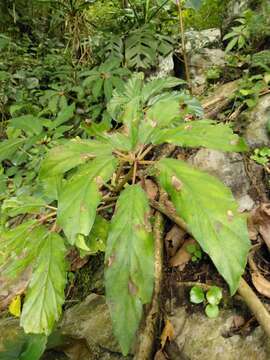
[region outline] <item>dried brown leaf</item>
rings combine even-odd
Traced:
[[[187,263],[191,260],[192,256],[187,250],[187,246],[190,245],[194,244],[197,242],[192,238],[190,238],[186,240],[182,246],[177,252],[170,260],[169,262],[170,266],[175,267],[179,267],[181,271],[182,270],[184,269]]]
[[[8,306],[12,300],[16,295],[22,295],[25,291],[30,281],[32,273],[32,269],[29,267],[16,279],[8,279],[4,277],[0,277],[0,310],[2,310],[8,307]]]
[[[165,360],[169,359],[167,357],[161,349],[157,351],[154,357],[154,360]]]
[[[253,224],[257,227],[258,231],[262,237],[267,246],[269,251],[270,251],[270,203],[264,203],[259,206],[259,207],[255,209],[252,219]]]
[[[254,256],[255,252],[253,251],[249,256],[249,260],[248,258],[250,268],[251,270],[252,281],[254,286],[258,292],[268,298],[270,298],[270,281],[267,280],[260,272],[254,260]]]
[[[151,200],[155,200],[157,198],[158,194],[158,186],[150,179],[146,179],[144,182],[144,188],[146,192],[149,199]]]
[[[161,340],[161,350],[163,349],[165,345],[167,340],[170,341],[172,341],[174,337],[174,329],[172,323],[167,319],[164,327],[160,338]]]
[[[186,232],[182,229],[177,226],[178,225],[174,225],[171,229],[166,235],[165,240],[165,245],[167,253],[170,257],[174,256],[176,253],[176,252],[182,245],[185,239]]]
[[[70,265],[70,271],[74,271],[78,270],[84,266],[88,261],[89,260],[89,256],[84,256],[86,257],[81,258],[77,250],[75,249],[71,249],[67,255],[67,258]]]
[[[240,315],[235,315],[234,317],[233,315],[232,324],[232,328],[234,329],[238,329],[242,327],[245,323],[246,322],[244,317]]]

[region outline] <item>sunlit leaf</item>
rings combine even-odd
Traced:
[[[15,197],[11,197],[3,201],[2,210],[3,214],[5,214],[12,217],[17,215],[22,214],[28,213],[35,214],[39,213],[42,208],[46,205],[46,203],[43,199],[27,195],[20,195],[22,196]]]
[[[11,314],[16,317],[19,317],[21,313],[21,297],[20,295],[16,295],[12,300],[9,306],[9,310],[10,314]]]
[[[153,141],[154,144],[170,143],[181,146],[193,147],[197,147],[201,146],[218,150],[229,151],[245,151],[248,149],[246,143],[238,135],[234,134],[230,126],[223,124],[217,124],[210,120],[201,120],[199,121],[187,122],[170,129],[163,129],[156,132]]]
[[[0,162],[4,160],[9,159],[25,141],[26,140],[22,139],[16,138],[18,139],[10,139],[1,141],[0,146]]]
[[[28,289],[26,295],[21,316],[21,325],[26,333],[41,334],[48,335],[52,330],[56,321],[58,320],[61,314],[62,308],[65,298],[64,291],[66,283],[66,264],[65,260],[66,250],[64,243],[64,239],[56,233],[48,233],[46,237],[43,239],[36,262],[31,281]]]
[[[246,218],[238,212],[238,206],[232,195],[230,190],[223,185],[219,180],[205,173],[191,167],[183,161],[172,159],[163,159],[157,163],[158,177],[160,184],[169,195],[175,206],[178,214],[184,219],[187,224],[189,229],[202,248],[204,252],[208,253],[220,273],[227,282],[230,288],[231,294],[235,293],[238,287],[241,276],[245,269],[250,243],[247,230]]]
[[[35,134],[37,135],[41,133],[43,128],[42,125],[42,119],[40,119],[36,116],[29,114],[27,115],[23,115],[19,117],[13,118],[10,121],[10,125],[15,128],[20,129],[30,134]]]
[[[77,245],[81,245],[83,238],[77,238],[78,235],[88,236],[95,221],[96,211],[97,207],[101,200],[101,195],[99,191],[100,187],[109,180],[115,169],[117,162],[115,158],[111,156],[107,156],[105,157],[99,157],[91,161],[83,166],[64,184],[59,193],[57,219],[59,224],[63,229],[70,243],[74,244],[78,241]]]
[[[149,207],[145,193],[139,185],[130,185],[121,194],[118,200],[115,213],[112,220],[110,231],[107,243],[106,256],[106,268],[105,277],[106,295],[112,318],[114,332],[120,344],[123,354],[127,354],[131,346],[142,315],[142,305],[151,301],[154,277],[154,247],[151,226],[149,222]]]
[[[49,153],[43,162],[41,166],[40,174],[40,178],[52,177],[66,172],[77,166],[82,164],[89,160],[94,158],[98,156],[109,155],[112,151],[112,147],[108,144],[103,143],[95,140],[86,140],[76,139],[67,142],[63,145],[53,148]]]
[[[40,244],[47,233],[47,229],[39,224],[34,220],[30,220],[14,228],[0,232],[0,244],[1,248],[0,263],[1,266],[0,271],[2,275],[11,278],[18,277],[29,265],[33,265],[33,262],[36,258]]]

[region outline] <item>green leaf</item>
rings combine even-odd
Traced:
[[[58,198],[58,194],[60,190],[62,183],[62,176],[60,175],[55,175],[57,176],[53,176],[39,179],[39,181],[38,183],[41,189],[42,193],[46,199],[48,203],[52,202],[53,200],[57,200]]]
[[[0,355],[0,360],[39,360],[46,349],[47,337],[43,335],[36,335],[32,334],[28,335],[24,334],[20,334],[14,338],[10,339],[6,341],[4,339],[4,350],[1,350]]]
[[[77,139],[66,142],[66,144],[58,146],[52,149],[49,153],[46,158],[43,162],[41,166],[40,173],[40,179],[51,177],[62,174],[86,162],[88,160],[100,156],[110,155],[112,152],[112,147],[108,144],[100,142],[93,140],[86,140]]]
[[[133,146],[132,139],[128,136],[125,135],[118,131],[117,132],[110,134],[106,134],[106,139],[111,146],[115,149],[129,152],[130,151],[131,151]]]
[[[27,290],[26,296],[23,307],[20,323],[26,333],[41,334],[49,335],[53,328],[56,321],[58,321],[61,314],[62,308],[65,298],[64,291],[66,283],[66,264],[65,260],[66,250],[64,243],[64,239],[56,233],[49,233],[43,240],[39,250],[39,254],[35,266],[30,284]]]
[[[210,318],[217,318],[219,314],[219,309],[218,305],[214,305],[208,304],[205,309],[205,311],[206,315]]]
[[[23,115],[19,117],[13,118],[10,121],[10,125],[16,129],[20,129],[26,132],[26,133],[39,135],[42,131],[43,128],[42,123],[42,119],[40,119],[36,116],[29,114],[27,115]]]
[[[2,160],[10,159],[10,158],[25,141],[24,139],[20,139],[16,138],[17,139],[10,139],[1,141],[0,146],[0,162],[4,161]]]
[[[179,98],[178,98],[174,96],[173,97],[158,101],[150,107],[150,109],[146,112],[146,116],[145,117],[146,121],[151,121],[156,124],[156,126],[161,128],[167,126],[168,126],[175,121],[180,122],[184,120],[182,114],[181,115],[181,110],[179,102]]]
[[[210,257],[220,273],[228,283],[230,288],[231,294],[235,293],[238,287],[241,275],[243,274],[245,269],[250,243],[247,230],[246,218],[238,212],[238,205],[232,196],[231,191],[227,188],[217,179],[205,173],[191,167],[183,161],[172,159],[163,159],[157,163],[158,177],[160,184],[170,196],[176,208],[177,213],[182,217],[187,224],[190,231],[203,249]]]
[[[116,211],[112,219],[110,231],[107,243],[106,258],[105,284],[107,301],[109,306],[113,323],[114,332],[120,344],[123,354],[127,355],[132,344],[142,315],[142,305],[151,301],[154,278],[154,246],[151,226],[149,223],[149,217],[150,211],[147,198],[144,192],[139,185],[132,185],[127,187],[121,194],[117,202]]]
[[[171,143],[179,146],[196,147],[202,146],[205,147],[225,151],[245,151],[248,149],[243,139],[241,139],[238,135],[234,134],[229,125],[217,124],[211,120],[201,120],[182,124],[174,128],[160,130],[159,132],[155,132],[155,136],[152,140],[154,144]]]
[[[105,252],[107,240],[109,229],[109,222],[101,216],[97,215],[94,223],[90,233],[86,239],[85,240],[86,249],[85,251],[81,251],[80,254],[84,256],[84,255],[95,254],[100,251]]]
[[[237,37],[233,37],[228,44],[225,50],[225,52],[229,52],[230,51],[234,48],[238,41],[238,37],[236,36]]]
[[[125,49],[126,63],[129,68],[144,69],[150,68],[156,62],[157,50],[158,42],[153,31],[145,27],[140,27],[142,28],[137,29],[129,34],[125,42]]]
[[[32,264],[36,257],[41,242],[47,233],[47,229],[43,226],[39,226],[35,219],[21,224],[15,228],[3,231],[0,234],[0,240],[1,252],[0,256],[1,274],[7,277],[12,278],[18,277],[28,266]]]
[[[191,288],[190,293],[190,301],[195,304],[199,304],[203,302],[205,298],[204,293],[201,287],[197,286],[195,286]]]
[[[169,76],[165,78],[159,78],[148,81],[144,86],[142,90],[142,94],[141,95],[144,102],[148,101],[151,97],[161,93],[163,91],[187,83],[183,80],[175,77],[171,77]]]
[[[144,73],[135,73],[127,82],[124,88],[115,90],[113,96],[108,105],[108,111],[112,118],[118,121],[125,122],[127,123],[128,121],[125,114],[127,108],[131,102],[136,105],[137,109],[136,111],[142,111],[141,104],[141,100],[140,96],[142,89],[143,85]]]
[[[38,334],[36,335],[30,334],[32,335],[28,335],[27,340],[28,340],[25,347],[23,352],[20,357],[19,360],[39,360],[46,349],[47,339],[47,337],[43,335]]]
[[[95,82],[92,88],[92,93],[95,100],[97,100],[102,94],[102,92],[104,81],[103,79],[99,77]]]
[[[112,96],[113,88],[112,79],[110,78],[104,80],[104,94],[107,102],[108,101],[110,100]]]
[[[18,216],[16,215],[28,213],[32,214],[36,214],[40,212],[41,208],[45,206],[46,202],[42,199],[31,196],[25,195],[21,195],[17,197],[12,197],[5,200],[4,201],[2,206],[2,210],[3,214],[5,214],[11,217]]]
[[[70,120],[74,115],[75,107],[75,103],[72,104],[63,108],[58,114],[56,118],[53,122],[52,128],[54,129],[64,123]]]
[[[72,245],[76,243],[78,247],[86,247],[82,242],[82,238],[77,236],[79,235],[88,236],[95,221],[96,210],[101,200],[101,195],[99,192],[99,188],[110,179],[117,165],[117,161],[112,155],[95,159],[81,167],[62,187],[59,194],[57,219],[59,224],[63,229],[69,241]]]
[[[207,301],[212,305],[218,305],[220,302],[222,298],[222,291],[219,287],[213,286],[207,291],[206,295]]]

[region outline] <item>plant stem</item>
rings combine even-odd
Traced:
[[[154,164],[157,162],[155,161],[149,161],[141,160],[139,161],[138,162],[138,163],[143,165],[147,165],[150,164],[148,165]]]
[[[114,202],[111,204],[109,204],[101,207],[97,209],[97,212],[101,212],[100,211],[114,207],[116,203]]]
[[[45,206],[45,207],[52,210],[56,211],[58,209],[56,207],[48,205]]]
[[[108,203],[109,202],[116,201],[118,198],[118,196],[113,196],[115,197],[105,197],[103,198],[103,202]]]
[[[43,223],[44,222],[49,219],[56,216],[57,212],[55,211],[53,212],[52,212],[45,216],[41,217],[39,221]]]
[[[134,163],[133,171],[132,184],[134,185],[136,181],[137,169],[138,163],[136,160]]]
[[[121,152],[117,150],[113,150],[114,153],[118,156],[125,161],[131,162],[132,161],[134,160],[132,159],[125,154],[124,154]]]
[[[120,192],[126,183],[132,178],[133,172],[133,167],[131,167],[129,171],[125,176],[121,182],[114,188],[114,192]]]
[[[152,145],[151,145],[145,149],[141,154],[138,154],[138,160],[143,160],[146,155],[152,150],[154,146]]]
[[[125,163],[121,162],[117,170],[115,180],[115,185],[117,185],[119,181],[119,179],[121,175],[123,168],[124,164]]]
[[[186,78],[188,85],[190,93],[192,94],[192,85],[190,75],[189,67],[188,63],[186,47],[185,34],[184,24],[183,20],[182,7],[182,2],[183,1],[179,0],[177,2],[178,11],[179,25],[179,29],[181,37],[181,41],[183,57],[184,61],[185,68],[185,72]]]
[[[192,287],[196,286],[202,288],[204,291],[208,291],[213,285],[203,283],[192,281],[186,281],[182,282],[177,282],[176,285],[180,287],[180,286],[187,287]]]

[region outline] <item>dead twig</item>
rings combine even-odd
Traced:
[[[179,217],[173,209],[166,207],[166,205],[154,200],[149,200],[151,207],[152,207],[157,210],[163,214],[188,233],[189,233],[187,225],[184,221],[184,220]]]
[[[156,331],[159,318],[160,308],[160,300],[159,300],[161,292],[162,282],[163,253],[163,216],[157,211],[155,218],[154,230],[155,246],[155,282],[153,295],[151,304],[147,316],[145,320],[144,327],[139,336],[138,343],[138,347],[135,355],[134,360],[148,360],[152,358],[153,352],[153,346],[155,339]]]
[[[176,285],[180,287],[192,287],[196,286],[201,288],[205,291],[208,291],[213,285],[208,284],[204,283],[197,282],[193,281],[187,281],[183,282],[177,282]]]
[[[269,338],[270,338],[270,315],[264,305],[255,293],[243,278],[241,278],[238,290],[238,292],[243,299],[244,301],[256,318],[258,322],[261,326]]]

